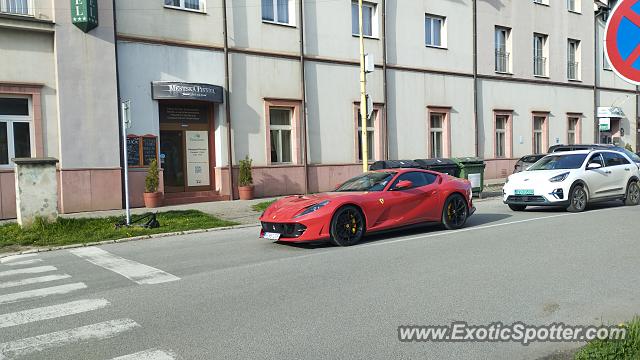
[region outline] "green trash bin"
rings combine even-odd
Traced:
[[[472,192],[479,197],[484,187],[484,170],[486,166],[482,158],[468,157],[463,157],[461,158],[452,158],[457,164],[460,170],[459,175],[460,178],[468,179],[472,184]]]

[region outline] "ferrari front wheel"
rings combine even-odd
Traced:
[[[364,217],[360,210],[353,206],[346,206],[337,210],[331,221],[330,233],[332,242],[338,246],[349,246],[354,245],[360,241],[364,234],[365,230],[365,224]]]
[[[449,230],[454,230],[462,228],[465,224],[467,220],[468,216],[468,207],[467,203],[465,199],[462,195],[458,194],[453,194],[447,198],[443,207],[442,222],[445,228]]]

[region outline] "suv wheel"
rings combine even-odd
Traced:
[[[582,185],[575,185],[570,192],[569,198],[570,204],[566,209],[570,212],[581,212],[585,210],[588,201],[588,197],[587,193],[585,189]]]
[[[628,184],[625,197],[624,204],[628,206],[635,206],[639,204],[640,202],[640,187],[637,181],[633,181]]]

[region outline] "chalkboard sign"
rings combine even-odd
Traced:
[[[146,166],[150,165],[153,160],[157,158],[157,137],[153,136],[143,136],[142,139],[142,151],[143,165]]]
[[[140,166],[140,137],[136,136],[127,137],[127,160],[128,166]]]

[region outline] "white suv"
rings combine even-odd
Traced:
[[[568,211],[575,212],[583,211],[588,203],[621,199],[627,205],[638,205],[640,201],[640,169],[629,157],[622,153],[609,150],[583,150],[576,151],[554,153],[546,156],[534,164],[525,171],[509,176],[503,190],[503,202],[515,211],[522,211],[528,206],[561,206],[566,207]]]

